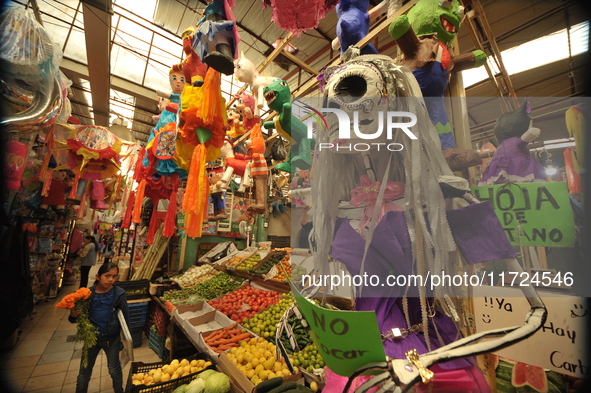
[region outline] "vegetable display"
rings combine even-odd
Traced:
[[[236,270],[246,271],[250,271],[254,269],[254,268],[261,260],[260,254],[259,253],[255,253],[255,254],[249,257],[236,268]]]
[[[196,285],[207,281],[213,277],[221,273],[210,265],[203,265],[201,266],[194,266],[189,269],[182,275],[173,278],[174,281],[178,283],[181,288],[188,288],[192,287]]]
[[[311,341],[307,331],[302,324],[295,314],[293,314],[288,318],[288,322],[290,326],[293,333],[293,337],[297,344],[298,349],[304,349]],[[286,330],[283,330],[281,337],[281,342],[288,353],[289,354],[293,354],[295,349],[290,342],[290,338]],[[269,340],[276,344],[276,335],[269,336]]]
[[[177,299],[186,299],[193,295],[200,296],[208,300],[224,295],[238,288],[244,280],[244,278],[232,276],[226,273],[220,273],[209,280],[189,288],[178,290],[172,290],[165,293],[161,298],[162,301]]]
[[[280,262],[287,254],[284,252],[274,252],[267,257],[263,263],[264,264],[253,272],[260,275],[262,275],[267,274],[271,269],[274,266]]]
[[[279,300],[280,293],[273,291],[258,290],[249,286],[237,290],[225,295],[219,299],[215,299],[209,302],[210,305],[226,315],[231,319],[241,324],[245,318],[249,318],[261,311],[270,305],[276,304]]]
[[[315,368],[316,369],[325,367],[324,361],[315,344],[311,343],[302,350],[293,354],[292,364],[297,367],[300,367],[304,369],[309,372],[313,372]]]
[[[265,338],[274,337],[269,339],[273,341],[275,334],[276,326],[284,312],[290,307],[293,301],[293,297],[290,293],[281,295],[277,304],[270,306],[264,311],[258,314],[256,314],[251,318],[243,320],[243,325],[256,334]]]
[[[232,348],[239,347],[241,342],[249,340],[253,337],[249,332],[243,332],[242,328],[235,323],[232,325],[215,331],[204,338],[205,343],[216,353],[220,353]]]

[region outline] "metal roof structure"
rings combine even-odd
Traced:
[[[146,141],[153,122],[151,117],[157,113],[157,90],[168,90],[168,68],[182,59],[181,35],[185,28],[196,24],[201,18],[206,4],[205,0],[16,0],[11,0],[38,9],[38,16],[64,51],[62,70],[73,82],[72,106],[74,115],[84,124],[108,125],[116,117],[127,119],[130,127],[138,141]],[[588,51],[573,55],[569,41],[562,44],[570,49],[567,58],[514,74],[504,69],[502,52],[533,40],[565,30],[570,40],[572,29],[585,22],[588,36],[588,16],[581,0],[461,0],[467,11],[455,46],[463,52],[479,48],[490,54],[491,73],[489,77],[466,88],[470,132],[473,145],[491,139],[495,118],[511,105],[511,97],[543,97],[533,101],[535,125],[542,129],[541,141],[567,137],[563,111],[578,103],[585,92],[588,70]],[[234,10],[241,39],[240,50],[265,74],[287,80],[295,95],[317,94],[316,77],[328,63],[339,62],[339,52],[331,49],[331,42],[336,36],[335,26],[338,19],[334,10],[326,14],[317,27],[292,36],[272,22],[272,8],[263,9],[261,0],[237,0]],[[386,16],[382,15],[372,22],[369,40],[382,54],[397,58],[398,49],[388,34]],[[243,85],[229,76],[224,76],[222,89],[229,102]],[[298,49],[296,56],[274,48],[283,43]],[[404,1],[407,8],[417,0]],[[549,46],[548,54],[557,49]],[[372,7],[380,2],[371,0]]]

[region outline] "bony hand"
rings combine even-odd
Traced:
[[[81,310],[80,309],[76,309],[72,308],[71,310],[70,308],[70,316],[73,318],[77,318],[81,312]]]

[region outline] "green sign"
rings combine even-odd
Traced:
[[[358,369],[370,363],[385,361],[385,355],[375,312],[338,311],[321,308],[302,296],[292,284],[292,292],[302,314],[312,329],[311,336],[323,358],[332,371],[341,376],[350,376]]]
[[[575,229],[574,218],[565,182],[553,182],[549,183],[524,183],[473,187],[472,192],[479,201],[491,201],[508,238],[513,245],[534,246],[573,247],[575,238]]]

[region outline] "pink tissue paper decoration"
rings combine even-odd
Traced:
[[[337,5],[338,0],[263,0],[263,9],[269,6],[273,8],[272,21],[279,27],[298,36],[301,31],[318,27],[320,20]]]

